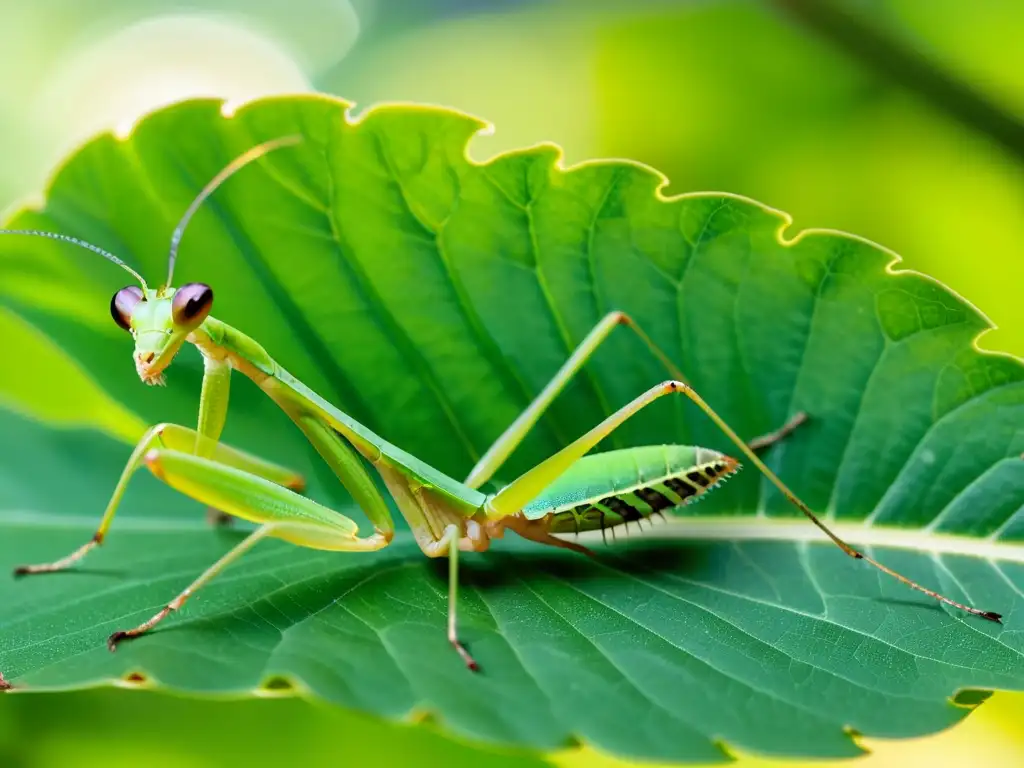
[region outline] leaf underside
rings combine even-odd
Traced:
[[[202,509],[140,474],[105,545],[74,573],[0,583],[0,671],[18,688],[65,689],[124,679],[186,691],[224,694],[292,686],[332,702],[392,717],[431,715],[455,734],[547,750],[580,739],[617,754],[696,762],[727,759],[729,750],[824,757],[857,754],[850,732],[902,738],[941,730],[967,712],[949,700],[960,689],[1024,689],[1024,365],[973,347],[987,323],[972,306],[924,276],[892,271],[893,254],[853,237],[820,231],[785,240],[786,216],[751,201],[718,193],[662,197],[660,176],[640,165],[612,161],[562,169],[557,148],[545,145],[477,164],[466,159],[466,145],[482,123],[440,108],[379,107],[352,121],[340,101],[303,97],[256,101],[228,119],[215,101],[186,102],[146,117],[126,141],[104,135],[77,152],[54,178],[44,210],[19,212],[7,225],[73,234],[108,248],[160,283],[171,228],[194,195],[227,161],[259,141],[300,131],[303,145],[274,153],[221,188],[195,218],[183,242],[176,282],[208,282],[216,291],[215,315],[254,336],[291,372],[390,441],[461,478],[606,311],[625,309],[683,370],[699,392],[747,439],[770,430],[801,409],[812,419],[766,459],[814,509],[866,541],[877,558],[923,583],[1006,617],[1002,626],[947,610],[843,554],[793,522],[794,510],[749,467],[654,538],[620,536],[593,560],[508,539],[465,561],[460,630],[484,671],[468,673],[445,640],[445,563],[424,559],[405,530],[381,553],[347,557],[264,542],[153,633],[108,654],[103,638],[149,617],[242,535],[206,528]],[[202,366],[192,349],[180,355],[164,391],[142,387],[132,372],[129,339],[107,317],[109,298],[128,276],[87,254],[45,240],[1,239],[0,301],[55,342],[99,388],[145,421],[194,424]],[[56,429],[26,416],[0,411],[0,566],[55,558],[88,539],[131,447],[90,429]],[[618,330],[499,474],[508,481],[667,375],[634,336]],[[235,384],[226,440],[307,472],[311,495],[358,518],[351,502],[286,419],[252,385]],[[633,419],[601,447],[673,442],[733,451],[724,437],[691,406],[666,399]],[[687,519],[736,522],[732,540],[688,539]]]

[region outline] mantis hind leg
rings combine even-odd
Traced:
[[[661,362],[672,379],[686,383],[686,378],[667,356],[627,313],[614,311],[607,314],[587,335],[541,392],[488,449],[468,475],[465,484],[473,488],[478,488],[489,480],[519,445],[547,409],[568,383],[584,366],[616,327],[625,326],[633,330],[654,356]],[[756,450],[762,450],[784,438],[808,418],[803,412],[795,415],[783,426],[775,431],[751,440],[749,445]]]
[[[705,401],[690,385],[678,380],[668,380],[652,388],[617,411],[574,442],[528,471],[488,500],[487,513],[490,518],[516,520],[519,511],[601,441],[632,416],[664,395],[683,394],[698,406],[780,492],[847,555],[864,561],[908,586],[946,604],[999,623],[1001,615],[963,604],[925,587],[891,569],[851,546],[829,529],[782,481]]]
[[[282,486],[296,490],[302,490],[304,484],[301,475],[247,453],[203,437],[198,431],[173,424],[160,424],[147,431],[135,448],[120,477],[97,530],[91,539],[69,555],[50,563],[21,566],[15,569],[15,575],[25,575],[54,572],[67,569],[79,561],[91,550],[102,543],[113,520],[130,479],[142,464],[146,454],[156,448],[166,448],[206,455],[218,462],[250,473]]]
[[[357,524],[352,520],[265,478],[228,465],[174,450],[152,449],[145,454],[144,462],[154,475],[172,487],[198,500],[234,515],[263,525],[218,560],[155,615],[135,628],[116,632],[108,638],[108,647],[113,651],[119,642],[148,632],[171,613],[180,609],[189,597],[264,538],[271,537],[313,549],[333,551],[374,551],[388,545],[391,536],[378,532],[366,537],[359,537]]]

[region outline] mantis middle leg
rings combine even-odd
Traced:
[[[582,368],[616,327],[625,326],[633,330],[657,359],[661,362],[672,379],[684,383],[688,382],[683,374],[628,314],[620,311],[614,311],[607,314],[587,335],[541,392],[504,432],[484,454],[465,480],[465,484],[476,489],[489,480],[522,441],[557,396]],[[756,450],[762,450],[784,438],[807,419],[806,413],[801,412],[796,414],[781,428],[751,440],[749,445]]]

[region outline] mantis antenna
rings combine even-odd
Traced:
[[[113,254],[84,240],[62,234],[36,230],[14,230],[0,229],[0,234],[13,235],[39,236],[70,243],[89,250],[102,256],[126,270],[136,278],[144,289],[148,289],[147,285],[142,276],[121,259]]]
[[[205,200],[225,181],[244,166],[276,149],[286,146],[293,145],[301,141],[303,137],[296,135],[292,135],[268,141],[253,147],[236,158],[220,171],[200,192],[187,209],[172,234],[169,255],[166,286],[171,286],[177,253],[182,238],[189,221]]]

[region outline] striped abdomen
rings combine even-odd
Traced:
[[[666,445],[624,449],[589,455],[580,460],[539,496],[521,511],[529,519],[547,519],[550,533],[569,533],[603,529],[649,518],[663,511],[697,499],[739,468],[737,461],[713,450],[690,446]]]

